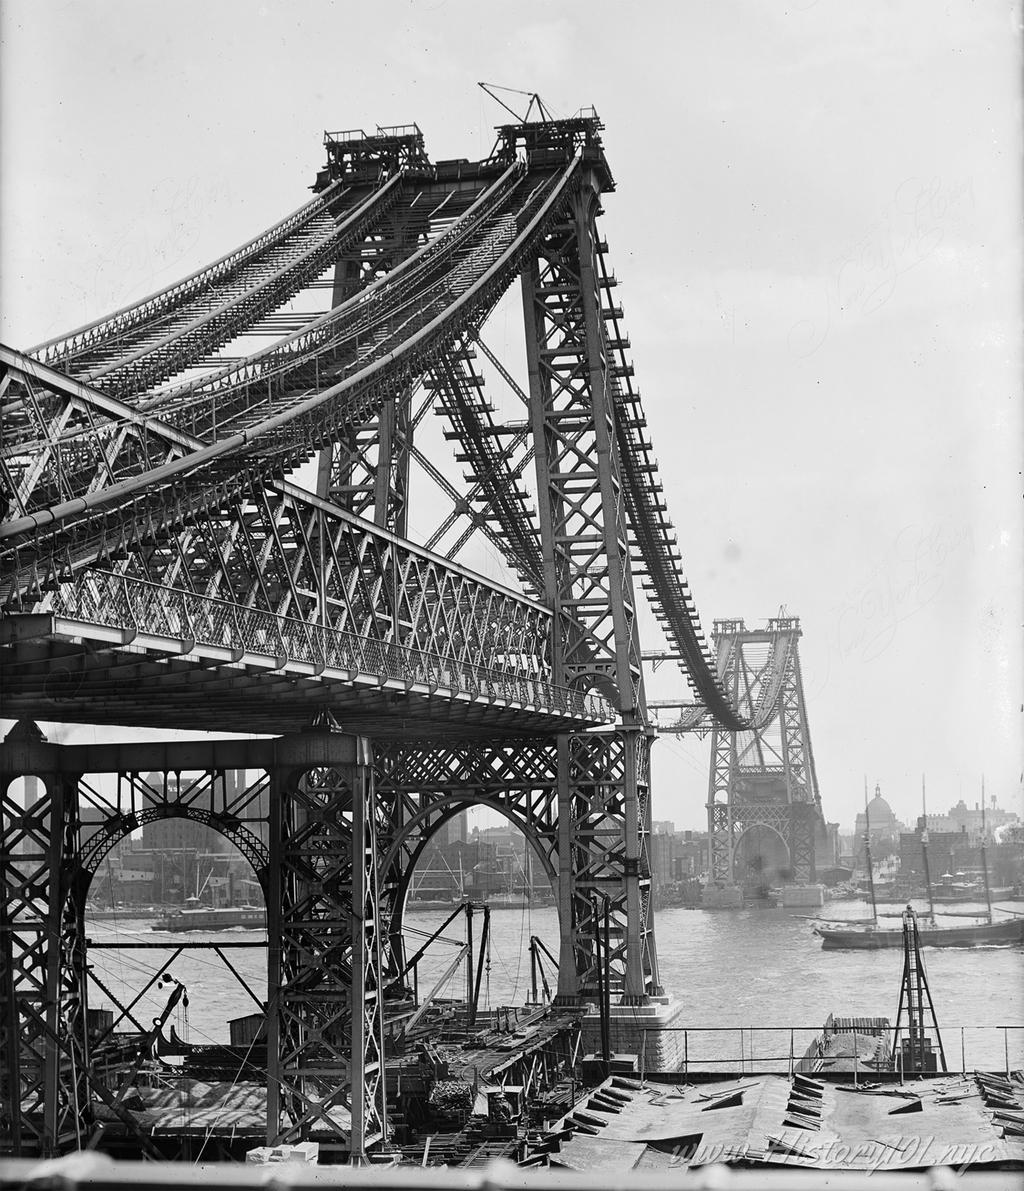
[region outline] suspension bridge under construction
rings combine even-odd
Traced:
[[[407,995],[403,918],[413,867],[432,835],[469,805],[492,807],[522,830],[556,891],[560,928],[556,1009],[579,1013],[606,996],[620,1050],[639,1029],[670,1021],[677,1004],[660,980],[651,899],[651,747],[658,727],[646,696],[636,600],[645,595],[691,694],[674,708],[671,730],[713,733],[708,815],[714,879],[730,884],[745,832],[768,829],[784,843],[795,882],[814,881],[814,839],[822,821],[799,668],[800,622],[782,615],[754,631],[738,620],[718,621],[706,637],[687,584],[634,369],[611,253],[598,224],[614,185],[596,112],[504,125],[486,159],[431,161],[418,126],[327,133],[312,197],[263,233],[170,287],[23,353],[3,346],[0,565],[2,714],[18,722],[0,747],[2,826],[0,928],[0,1143],[9,1154],[58,1154],[72,1145],[85,1106],[98,1100],[123,1118],[123,1102],[97,1072],[87,1020],[89,968],[83,909],[92,879],[116,842],[161,816],[195,817],[224,834],[251,862],[267,904],[266,1139],[270,1144],[323,1136],[357,1160],[387,1138],[386,1058],[390,1005]],[[513,302],[525,345],[524,371],[489,347],[487,321],[500,302]],[[423,542],[408,537],[414,478],[430,477],[447,509]],[[45,739],[36,722],[108,725],[108,744],[62,745]],[[261,739],[117,740],[116,727],[255,734]],[[481,537],[501,557],[508,577],[497,583],[458,560]],[[438,457],[422,423],[436,413],[456,463]],[[666,1033],[648,1062],[672,1066],[672,1034]]]

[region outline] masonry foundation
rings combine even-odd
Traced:
[[[817,908],[823,906],[825,901],[825,887],[820,884],[810,884],[806,885],[783,886],[781,903],[783,907],[802,908]]]
[[[744,904],[744,895],[741,887],[734,885],[708,884],[703,891],[701,906],[705,909],[742,909]]]
[[[673,996],[653,997],[646,1006],[612,1005],[610,1024],[610,1050],[619,1059],[628,1054],[637,1056],[637,1069],[641,1072],[673,1071],[681,1069],[684,1064],[683,1032],[672,1028],[679,1022],[683,1007]],[[601,1053],[600,1017],[595,1005],[583,1020],[582,1045],[585,1052]]]

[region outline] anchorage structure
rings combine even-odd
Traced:
[[[89,980],[82,906],[105,851],[141,824],[167,814],[200,818],[233,839],[250,858],[267,898],[269,949],[268,1141],[325,1137],[357,1158],[386,1133],[381,1033],[387,998],[401,991],[403,910],[413,864],[433,832],[469,804],[491,805],[522,828],[557,887],[562,936],[558,996],[563,1005],[597,998],[596,919],[609,920],[608,978],[615,1003],[641,1007],[660,992],[650,899],[650,741],[634,603],[639,578],[694,691],[695,719],[713,717],[723,733],[762,728],[774,713],[774,696],[751,702],[736,684],[736,665],[716,666],[681,570],[598,217],[614,185],[593,111],[571,119],[504,126],[488,159],[431,163],[417,126],[329,134],[313,197],[273,227],[175,285],[26,353],[0,348],[5,435],[1,475],[8,516],[0,531],[4,715],[22,722],[0,750],[3,844],[0,854],[0,1133],[7,1153],[57,1153],[81,1135],[83,1104],[110,1096],[92,1073],[86,1015]],[[271,741],[76,747],[41,740],[32,720],[265,733]],[[526,351],[525,385],[486,343],[486,319],[509,288],[518,287]],[[436,478],[451,507],[423,545],[407,540],[411,469]],[[508,565],[508,584],[489,581],[456,560],[473,533],[483,534]],[[795,670],[792,626],[778,625],[764,687],[771,696]],[[420,431],[426,412],[439,413],[463,475],[452,481]],[[315,496],[285,477],[317,459]],[[502,420],[486,392],[520,404],[517,416]],[[240,768],[258,777],[243,790],[223,776]]]
[[[815,839],[823,823],[799,663],[798,642],[801,632],[798,618],[780,616],[769,621],[765,630],[748,630],[742,620],[715,620],[713,632],[720,674],[733,699],[750,714],[760,707],[772,709],[767,721],[733,733],[716,724],[712,732],[712,753],[708,805],[711,880],[757,890],[770,880],[814,881],[815,871]],[[779,650],[785,657],[780,666]]]

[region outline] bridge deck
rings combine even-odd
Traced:
[[[456,668],[442,658],[416,657],[433,665],[408,666],[407,651],[396,647],[390,664],[360,665],[355,658],[345,667],[253,650],[244,650],[79,622],[47,614],[8,617],[2,626],[0,714],[11,718],[149,727],[163,723],[184,730],[210,730],[273,734],[303,729],[320,708],[329,708],[348,731],[373,737],[483,734],[541,734],[607,723],[612,714],[605,703],[546,683],[519,679],[485,669]]]

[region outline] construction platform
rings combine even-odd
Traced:
[[[471,1023],[463,1002],[437,1002],[411,1027],[407,1007],[389,1017],[385,1048],[390,1149],[397,1155],[416,1155],[425,1164],[477,1162],[496,1156],[516,1157],[527,1126],[544,1128],[567,1110],[580,1088],[571,1077],[581,1060],[581,1025],[585,1010],[544,1006],[504,1007],[477,1013]],[[267,1141],[266,1048],[260,1013],[232,1023],[232,1046],[182,1046],[172,1030],[171,1043],[147,1058],[129,1054],[135,1069],[132,1087],[115,1102],[97,1099],[79,1142],[125,1160],[139,1156],[188,1161],[240,1161]],[[313,1128],[308,1139],[320,1145],[323,1160],[342,1161],[337,1132]],[[348,1109],[336,1104],[327,1114],[334,1129],[347,1133],[352,1124]],[[121,1079],[112,1067],[113,1087]]]

